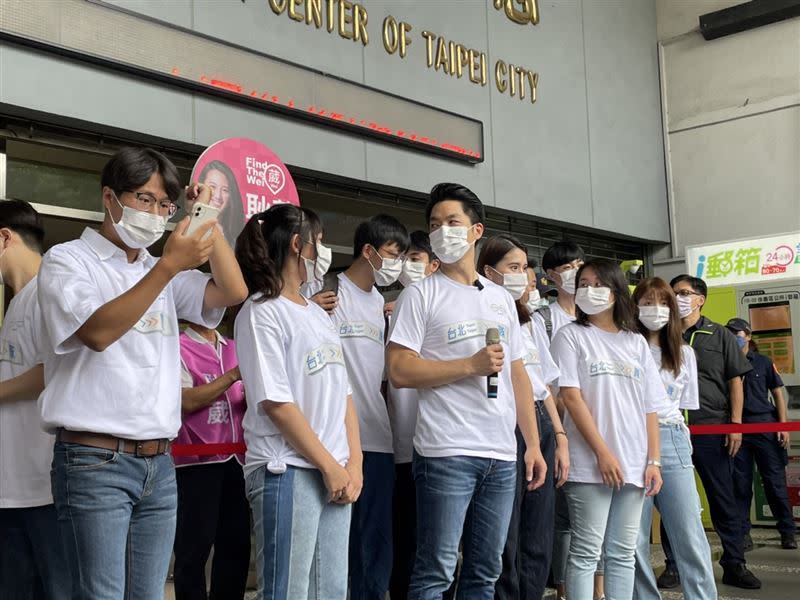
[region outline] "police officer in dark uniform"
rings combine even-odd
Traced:
[[[677,296],[685,340],[695,351],[697,359],[700,408],[689,412],[689,424],[741,424],[744,398],[742,377],[753,369],[737,345],[735,336],[724,327],[700,315],[707,296],[707,286],[703,280],[689,275],[682,275],[673,279],[670,284]],[[747,569],[744,551],[742,518],[737,504],[734,485],[734,459],[742,443],[742,434],[721,435],[692,435],[693,461],[708,498],[712,522],[722,544],[723,552],[720,563],[723,568],[723,583],[745,589],[760,589],[761,581]]]
[[[777,520],[777,528],[781,535],[783,549],[796,549],[796,528],[788,497],[785,468],[788,463],[787,449],[790,441],[788,432],[774,433],[753,433],[744,435],[742,445],[734,460],[736,473],[735,488],[743,527],[745,550],[753,547],[750,535],[750,509],[753,493],[752,484],[754,459],[762,479],[766,496],[773,515]],[[787,421],[787,410],[783,395],[783,383],[771,359],[759,353],[756,342],[752,340],[750,324],[745,319],[733,318],[727,324],[727,328],[735,335],[739,346],[753,369],[744,376],[744,397],[743,423],[770,423]],[[775,401],[770,401],[769,392]]]

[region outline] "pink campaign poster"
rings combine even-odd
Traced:
[[[220,209],[219,222],[226,237],[232,245],[248,220],[254,215],[266,210],[275,204],[287,203],[300,206],[296,187],[285,165],[275,153],[266,146],[254,140],[246,138],[229,138],[215,143],[207,148],[197,161],[191,176],[192,181],[209,185],[212,190],[211,205]],[[187,213],[191,211],[191,206],[186,206]]]

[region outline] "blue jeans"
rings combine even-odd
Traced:
[[[328,493],[319,470],[288,467],[284,473],[273,474],[264,465],[246,476],[246,491],[252,509],[255,533],[259,600],[345,600],[347,596],[348,565],[347,552],[348,534],[350,526],[351,506],[328,502]]]
[[[463,559],[456,596],[461,599],[490,600],[494,595],[494,587],[502,567],[502,552],[506,540],[515,492],[516,476],[516,462],[463,456],[439,458],[427,458],[414,453],[413,469],[417,494],[418,517],[417,526],[418,541],[416,558],[407,600],[438,600],[450,587],[458,560],[459,543],[463,538]]]
[[[387,453],[363,452],[363,487],[359,499],[353,506],[349,548],[350,568],[350,600],[385,600],[392,572],[393,556],[392,525],[392,504],[395,474],[394,455]]]
[[[650,534],[652,522],[652,509],[654,504],[661,514],[662,522],[669,534],[681,579],[682,589],[686,600],[711,600],[717,597],[710,549],[702,522],[700,501],[695,482],[689,434],[684,425],[660,425],[660,445],[662,468],[663,486],[659,494],[653,498],[645,497],[636,553],[635,600],[661,599],[650,562]]]
[[[177,494],[174,464],[169,454],[146,458],[81,445],[56,442],[51,479],[60,530],[72,577],[72,594],[74,599],[111,600],[127,599],[150,600],[163,597],[176,525]]]
[[[71,581],[66,557],[57,528],[57,519],[54,504],[36,507],[0,509],[0,600],[27,600],[31,598],[45,598],[49,600],[68,600],[71,596]]]
[[[589,599],[593,597],[594,576],[601,554],[605,553],[605,596],[611,600],[631,598],[633,593],[635,565],[635,555],[645,490],[627,483],[619,491],[601,484],[569,482],[565,487],[570,510],[571,538],[566,581],[566,594],[568,598]]]

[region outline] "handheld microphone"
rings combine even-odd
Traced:
[[[498,384],[499,378],[497,372],[487,376],[487,397],[491,399],[496,399],[498,395]],[[498,328],[488,328],[486,332],[486,336],[485,338],[487,347],[491,345],[500,344],[501,340]]]

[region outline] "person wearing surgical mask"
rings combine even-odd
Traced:
[[[765,494],[773,516],[777,520],[776,527],[781,537],[782,549],[792,550],[797,549],[795,524],[787,490],[786,469],[788,462],[787,451],[790,445],[790,432],[784,432],[749,433],[744,435],[741,449],[734,459],[735,476],[735,490],[741,516],[746,549],[754,547],[751,536],[750,508],[752,503],[754,462],[762,481]],[[732,318],[725,326],[736,338],[737,344],[754,369],[744,377],[744,398],[743,423],[784,423],[788,421],[787,406],[783,391],[784,384],[776,366],[769,356],[760,353],[749,322],[740,318]]]
[[[413,439],[416,426],[419,397],[418,390],[411,388],[396,388],[389,383],[387,393],[387,403],[394,442],[395,477],[393,504],[393,564],[390,587],[390,598],[406,598],[416,552],[416,491],[412,469]],[[432,250],[428,233],[424,231],[415,231],[410,234],[410,244],[399,280],[405,289],[436,272],[441,264]],[[395,302],[386,307],[393,307]]]
[[[473,191],[458,183],[439,183],[432,188],[425,212],[433,251],[442,264],[437,272],[404,290],[398,300],[389,336],[387,363],[390,381],[395,387],[418,389],[419,403],[414,441],[413,470],[417,494],[417,550],[407,600],[441,598],[451,586],[459,560],[459,546],[464,546],[457,593],[462,598],[492,598],[502,569],[502,556],[516,493],[517,467],[516,425],[525,439],[525,480],[529,491],[544,485],[547,468],[540,449],[531,382],[525,368],[517,310],[511,294],[476,270],[476,242],[482,238],[486,217],[483,203]]]
[[[394,216],[379,214],[360,224],[354,233],[352,265],[338,275],[338,300],[331,316],[340,337],[359,421],[363,454],[364,487],[360,500],[354,505],[350,541],[350,593],[353,600],[384,599],[388,590],[392,567],[392,500],[395,471],[393,455],[393,439],[386,402],[381,392],[385,369],[385,333],[384,300],[377,288],[394,284],[403,272],[404,256],[409,246],[409,237],[406,229]]]
[[[639,332],[648,342],[669,400],[658,413],[663,485],[659,495],[645,499],[641,520],[636,555],[634,600],[661,600],[650,559],[650,541],[653,507],[658,509],[663,527],[670,537],[681,578],[684,597],[688,600],[703,600],[717,598],[710,549],[701,518],[701,506],[695,479],[694,469],[686,467],[691,464],[692,448],[688,429],[685,424],[682,410],[696,410],[699,406],[697,363],[693,350],[682,338],[681,320],[675,294],[666,282],[658,277],[640,281],[633,293],[633,300],[637,307]]]
[[[39,399],[43,429],[56,434],[51,481],[60,528],[73,579],[73,597],[90,598],[122,597],[126,591],[140,597],[161,597],[168,569],[175,529],[177,496],[174,464],[168,451],[181,426],[178,318],[216,328],[226,308],[244,301],[248,291],[232,250],[212,221],[188,236],[189,217],[180,221],[166,241],[161,258],[154,257],[146,250],[163,236],[168,219],[175,214],[182,189],[177,169],[164,155],[152,149],[127,147],[114,154],[102,170],[100,189],[105,216],[98,230],[86,228],[79,239],[52,247],[42,260],[38,292],[50,360],[47,386]],[[186,199],[209,202],[210,188],[195,184],[186,191]],[[136,550],[129,540],[144,540],[147,551]],[[210,275],[194,269],[209,262]]]
[[[566,409],[565,429],[570,441],[570,478],[565,487],[571,520],[571,541],[566,578],[566,597],[584,599],[592,598],[597,560],[605,553],[604,595],[608,598],[633,598],[635,553],[644,499],[658,494],[662,484],[658,415],[667,403],[667,394],[647,342],[638,332],[634,307],[622,269],[612,261],[600,259],[586,262],[577,273],[576,322],[563,327],[553,340],[552,351],[560,369],[559,386]]]
[[[323,309],[300,294],[300,287],[314,276],[323,234],[322,223],[314,211],[289,204],[278,204],[250,219],[237,240],[236,253],[251,294],[235,318],[234,334],[247,406],[243,423],[247,450],[244,467],[246,492],[252,509],[259,598],[301,598],[311,600],[346,600],[348,584],[347,548],[353,503],[357,501],[362,491],[362,456],[358,421],[338,330]]]
[[[584,263],[585,257],[583,249],[572,240],[563,240],[556,243],[546,250],[542,258],[542,267],[550,282],[557,288],[557,301],[537,311],[535,323],[546,335],[547,339],[552,340],[560,328],[575,320],[575,305],[576,277],[577,271]]]
[[[486,241],[482,246],[478,261],[478,270],[490,280],[504,287],[514,299],[525,351],[524,364],[534,390],[534,403],[539,425],[540,449],[547,464],[547,477],[544,486],[531,492],[526,489],[524,455],[527,448],[521,434],[517,429],[517,479],[516,496],[503,555],[503,571],[495,588],[495,598],[499,600],[522,598],[541,598],[545,590],[551,563],[555,522],[555,492],[565,484],[569,471],[569,454],[568,441],[554,400],[548,385],[558,378],[559,373],[550,356],[548,344],[541,348],[534,336],[528,304],[530,295],[527,268],[527,249],[519,240],[508,234],[500,234]]]
[[[744,387],[742,379],[753,369],[738,346],[734,335],[723,326],[701,314],[708,293],[707,284],[701,279],[684,273],[674,278],[670,284],[677,297],[679,313],[682,319],[683,339],[694,349],[697,360],[699,391],[699,409],[688,411],[689,425],[741,424],[743,419]],[[747,568],[744,547],[744,534],[736,499],[733,462],[742,444],[742,433],[692,435],[693,462],[707,495],[712,523],[720,538],[722,549],[720,564],[723,569],[723,583],[744,589],[759,589],[762,582]],[[674,554],[671,550],[671,540],[668,534],[664,546],[668,567],[674,566]],[[678,572],[668,568],[664,573]]]

